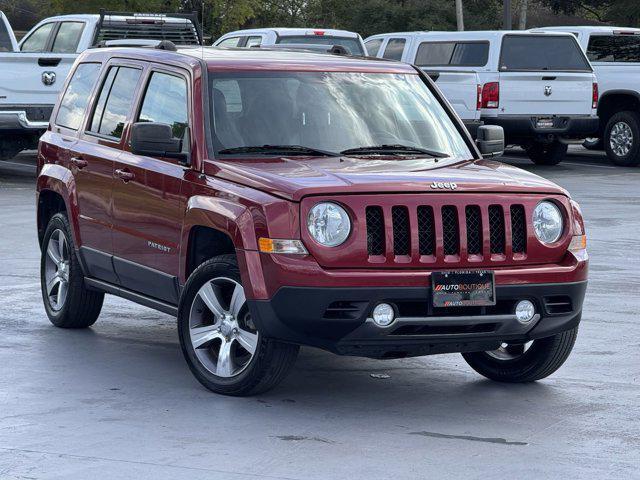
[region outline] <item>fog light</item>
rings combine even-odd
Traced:
[[[516,306],[515,314],[519,322],[523,324],[527,324],[532,320],[535,315],[535,308],[532,302],[528,300],[521,300]]]
[[[381,303],[376,306],[373,311],[372,316],[373,320],[378,326],[385,327],[389,325],[393,322],[395,314],[393,307],[390,305],[385,303]]]

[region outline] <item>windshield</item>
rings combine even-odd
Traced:
[[[331,152],[338,152],[366,147],[398,145],[438,152],[435,156],[462,159],[472,158],[471,152],[449,116],[417,74],[371,73],[263,72],[243,72],[230,74],[210,74],[213,109],[213,137],[216,153],[242,147],[258,147],[266,145],[295,145]]]
[[[299,36],[282,36],[277,39],[276,43],[281,44],[304,44],[327,45],[337,45],[345,47],[352,55],[364,55],[364,51],[360,42],[357,38],[316,35],[301,35]]]

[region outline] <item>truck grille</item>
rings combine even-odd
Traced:
[[[412,268],[446,269],[451,268],[476,268],[559,262],[565,257],[570,236],[568,231],[555,246],[544,246],[536,238],[530,226],[531,215],[536,205],[543,199],[549,199],[562,206],[566,216],[570,210],[567,198],[561,195],[519,194],[473,194],[456,192],[447,194],[337,195],[329,197],[308,197],[303,201],[302,218],[315,203],[321,201],[333,201],[343,204],[350,212],[352,220],[352,231],[348,240],[338,248],[316,248],[312,240],[304,237],[312,253],[321,266],[336,268]]]

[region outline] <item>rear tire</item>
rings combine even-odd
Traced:
[[[71,233],[71,228],[65,214],[59,212],[51,218],[46,229],[42,243],[41,266],[41,288],[45,310],[52,324],[58,327],[75,329],[86,328],[94,324],[100,314],[104,297],[104,293],[86,289],[84,277],[76,252]]]
[[[604,141],[604,145],[607,156],[615,165],[628,167],[637,166],[640,162],[640,115],[632,111],[623,111],[615,114],[611,117],[605,129]]]
[[[264,392],[273,388],[284,379],[295,362],[299,349],[297,345],[287,344],[262,336],[253,323],[245,299],[238,265],[235,255],[222,255],[203,262],[189,277],[180,300],[178,316],[178,330],[181,347],[189,368],[198,381],[208,389],[216,393],[233,396],[248,396]]]
[[[532,382],[549,376],[562,366],[571,352],[577,338],[578,326],[572,329],[553,336],[533,341],[530,347],[524,351],[524,345],[504,345],[498,350],[491,352],[475,352],[462,354],[467,363],[477,372],[492,380],[501,382],[518,383]],[[523,353],[518,352],[518,348],[523,349]]]
[[[545,165],[549,166],[558,164],[565,158],[569,145],[558,142],[557,140],[551,143],[547,143],[535,142],[526,147],[526,152],[530,159],[537,165]]]

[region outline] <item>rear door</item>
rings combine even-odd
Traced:
[[[504,35],[502,43],[499,68],[500,90],[499,113],[506,115],[590,115],[592,111],[592,92],[594,77],[590,64],[572,35]]]
[[[4,13],[0,11],[0,52],[14,52],[18,50],[18,45],[14,33],[10,24]]]
[[[126,150],[115,162],[115,181],[113,193],[114,223],[113,235],[114,249],[114,266],[121,284],[125,288],[174,304],[178,301],[176,282],[179,267],[180,239],[186,203],[182,190],[183,179],[189,169],[174,159],[136,155]],[[191,108],[188,73],[182,69],[151,65],[146,74],[137,109],[133,112],[131,122],[157,122],[172,125],[174,137],[182,139],[186,150],[190,151],[189,119]]]
[[[464,120],[477,120],[481,117],[478,107],[478,86],[481,84],[475,69],[484,68],[488,62],[489,50],[489,42],[483,41],[424,41],[418,46],[414,63],[432,78],[459,115]]]

